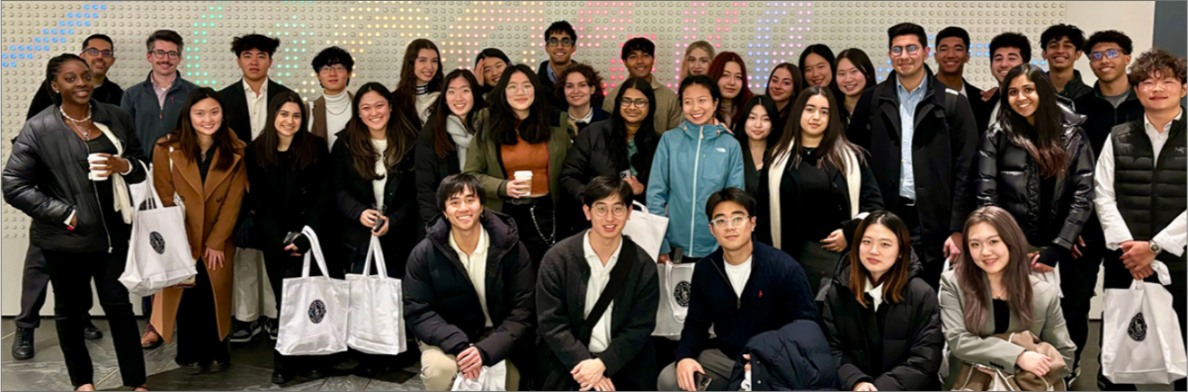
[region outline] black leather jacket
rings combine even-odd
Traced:
[[[32,218],[30,239],[32,244],[47,250],[74,252],[104,252],[114,243],[128,238],[112,238],[107,227],[126,224],[104,218],[95,185],[88,179],[88,147],[63,121],[56,106],[51,106],[28,120],[14,141],[11,155],[3,171],[3,194],[6,201]],[[118,107],[91,100],[93,122],[105,124],[124,146],[123,158],[132,162],[132,171],[123,177],[129,183],[139,183],[145,179],[142,150],[135,135],[132,118]],[[68,230],[65,223],[72,211],[77,211],[77,224],[74,231]]]
[[[981,144],[978,157],[976,178],[977,200],[979,206],[994,205],[1004,208],[1013,215],[1023,230],[1031,245],[1041,247],[1054,244],[1066,249],[1071,249],[1087,220],[1093,212],[1093,174],[1095,167],[1095,158],[1088,139],[1081,126],[1086,116],[1075,113],[1066,99],[1058,98],[1061,111],[1062,143],[1068,155],[1068,167],[1065,175],[1057,180],[1052,194],[1051,209],[1047,215],[1055,222],[1045,225],[1041,221],[1041,178],[1038,165],[1027,151],[1011,142],[1008,136],[1011,124],[1005,121],[1000,121],[991,126]],[[1049,227],[1046,232],[1040,228]]]

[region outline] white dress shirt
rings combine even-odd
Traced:
[[[877,311],[879,307],[884,301],[884,294],[881,282],[878,286],[873,286],[872,282],[867,278],[865,285],[864,293],[871,297],[873,304],[872,309]]]
[[[622,240],[604,265],[592,247],[590,241],[591,230],[587,230],[583,237],[583,247],[585,259],[590,269],[590,276],[587,283],[584,316],[588,317],[590,313],[608,284],[611,277],[611,272],[617,263],[622,247]],[[611,340],[611,317],[614,305],[613,300],[593,328],[588,348],[591,353],[597,354],[606,350]]]
[[[1122,243],[1134,239],[1117,206],[1114,175],[1115,165],[1111,134],[1105,143],[1095,170],[1095,206],[1104,231],[1107,249],[1118,250]],[[1188,215],[1182,211],[1170,224],[1154,236],[1151,241],[1159,245],[1163,250],[1176,256],[1181,256],[1186,243],[1188,243]],[[1144,115],[1144,124],[1145,132],[1150,139],[1154,152],[1154,161],[1158,163],[1158,155],[1168,139],[1173,121],[1164,126],[1160,132],[1150,122]],[[1183,116],[1183,111],[1174,120],[1179,121]]]
[[[266,77],[260,88],[260,93],[256,94],[251,88],[245,78],[242,81],[249,113],[251,132],[251,136],[253,140],[263,131],[266,122],[267,112],[267,95],[269,79]],[[251,143],[248,139],[245,143]]]
[[[461,250],[454,237],[451,232],[448,239],[449,246],[455,250],[459,257],[461,263],[464,267],[470,280],[476,291],[484,317],[486,327],[492,327],[493,324],[491,320],[486,302],[485,291],[485,276],[487,259],[489,247],[489,239],[487,231],[480,226],[480,235],[476,247],[472,253],[468,255]]]

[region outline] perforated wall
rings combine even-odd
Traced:
[[[501,48],[515,61],[535,65],[545,60],[543,31],[553,20],[568,19],[580,34],[575,58],[598,68],[611,87],[627,76],[618,55],[623,40],[643,35],[657,43],[656,75],[673,86],[686,44],[704,38],[719,49],[739,52],[748,63],[751,89],[761,92],[771,68],[782,61],[796,62],[802,47],[823,41],[836,51],[851,47],[865,49],[879,68],[880,80],[888,71],[886,28],[904,20],[922,24],[931,34],[951,24],[965,26],[973,37],[973,58],[966,70],[973,84],[990,85],[987,48],[990,37],[1002,31],[1017,31],[1036,39],[1045,26],[1066,20],[1066,2],[914,2],[904,1],[858,2],[782,1],[668,2],[598,1],[570,2],[500,1],[442,2],[357,1],[351,2],[286,1],[266,2],[3,2],[3,25],[0,35],[0,69],[3,79],[3,140],[11,140],[21,128],[25,111],[45,72],[45,62],[55,54],[80,51],[81,39],[92,33],[106,33],[114,39],[117,59],[108,77],[125,87],[144,80],[149,68],[145,60],[144,39],[156,28],[176,29],[187,40],[181,68],[184,77],[199,85],[221,88],[239,79],[240,72],[229,49],[232,37],[252,32],[280,37],[283,43],[275,56],[270,76],[310,99],[320,92],[310,61],[317,51],[329,45],[340,45],[356,55],[354,87],[371,80],[395,86],[404,49],[410,40],[425,36],[439,44],[445,68],[472,67],[475,54],[487,46]],[[5,204],[3,234],[7,238],[24,238],[28,218]],[[7,161],[7,142],[2,159]]]

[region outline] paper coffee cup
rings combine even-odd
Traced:
[[[513,173],[515,180],[525,180],[531,182],[534,173],[530,170],[520,170]],[[523,196],[527,196],[531,193],[530,191],[520,195]]]
[[[93,153],[88,155],[87,161],[88,160],[90,172],[88,174],[88,178],[92,181],[106,181],[111,173],[107,171],[99,169],[105,167],[108,158],[105,156],[98,153]]]

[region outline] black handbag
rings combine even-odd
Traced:
[[[254,221],[254,213],[245,210],[239,218],[233,233],[233,242],[236,247],[243,248],[262,249],[263,245],[263,241]]]

